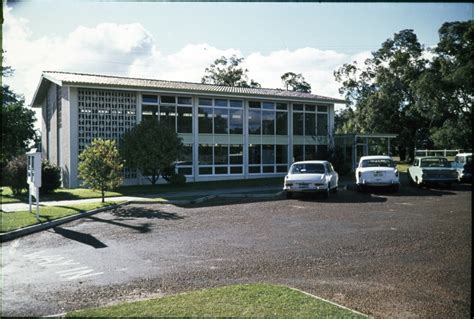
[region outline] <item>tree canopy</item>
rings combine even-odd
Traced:
[[[161,122],[156,119],[145,119],[123,135],[120,144],[120,152],[125,161],[126,167],[139,169],[143,175],[148,177],[152,185],[155,185],[162,171],[173,164],[181,155],[183,144],[174,129]]]
[[[212,84],[229,86],[248,87],[254,87],[258,88],[262,86],[259,83],[252,79],[248,80],[248,70],[241,67],[241,65],[245,58],[239,58],[234,55],[229,58],[223,56],[215,60],[209,67],[205,69],[205,74],[200,81],[205,84]]]
[[[336,120],[338,133],[393,133],[398,134],[397,142],[401,159],[405,159],[406,150],[411,158],[415,147],[470,148],[472,143],[472,105],[473,43],[473,21],[446,23],[439,29],[440,43],[432,50],[426,50],[419,42],[413,30],[403,30],[395,34],[393,38],[387,39],[377,51],[361,65],[356,62],[344,65],[334,72],[336,80],[341,83],[340,93],[344,94],[352,109],[339,114]]]
[[[101,191],[102,197],[102,202],[104,202],[104,194],[106,190],[111,190],[119,186],[123,180],[122,173],[123,165],[115,141],[111,140],[96,139],[79,155],[79,177],[83,182],[94,190],[98,190]]]
[[[296,74],[292,72],[285,72],[281,77],[281,79],[286,90],[297,91],[295,92],[311,93],[311,86],[307,81],[306,83],[305,79],[300,72],[300,74]]]

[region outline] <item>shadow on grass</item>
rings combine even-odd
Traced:
[[[100,248],[105,248],[108,246],[93,236],[92,235],[79,232],[64,228],[57,226],[58,227],[54,227],[54,231],[58,234],[63,236],[64,237],[93,247],[97,249]]]

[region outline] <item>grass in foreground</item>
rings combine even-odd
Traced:
[[[257,317],[267,316],[302,317],[336,317],[367,318],[350,311],[304,294],[286,287],[266,284],[253,284],[249,285],[238,285],[201,290],[154,299],[129,303],[124,303],[112,306],[82,310],[69,313],[65,317],[160,317],[164,316],[181,317],[195,316],[200,317],[210,316],[215,317]]]
[[[67,216],[76,214],[90,210],[116,204],[115,202],[108,202],[104,203],[90,203],[65,206],[40,206],[39,218],[41,222],[45,222]],[[7,212],[0,212],[1,219],[0,232],[6,232],[29,226],[34,225],[39,223],[36,219],[35,215],[37,207],[33,206],[33,210],[31,214],[29,211]]]
[[[224,188],[233,188],[259,186],[281,185],[283,182],[283,177],[278,177],[274,178],[251,179],[243,180],[229,180],[219,181],[197,182],[192,182],[179,186],[167,184],[151,185],[123,186],[114,191],[106,192],[105,197],[126,196],[149,195],[155,194],[158,198],[162,193],[175,193],[191,191],[199,191],[214,190]],[[100,198],[102,193],[93,191],[89,189],[79,188],[75,189],[61,189],[57,190],[51,194],[40,196],[41,201],[58,200],[68,200],[92,198]],[[0,200],[3,204],[19,202],[27,202],[28,198],[28,193],[18,196],[14,196],[9,187],[2,187],[3,190],[0,197]]]

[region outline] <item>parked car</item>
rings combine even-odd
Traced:
[[[413,165],[408,168],[408,173],[409,181],[419,186],[426,184],[443,183],[449,186],[458,180],[458,174],[455,168],[452,167],[447,158],[438,156],[427,156],[423,157],[415,157]]]
[[[461,182],[468,181],[472,181],[472,170],[473,166],[472,159],[472,153],[460,153],[456,155],[456,156],[453,163],[452,162],[452,167],[455,168],[458,174],[458,181]]]
[[[400,185],[399,178],[399,174],[396,168],[396,166],[393,160],[390,156],[365,156],[361,157],[355,173],[357,187],[359,191],[368,186],[385,187],[390,187],[394,191],[398,191]]]
[[[300,161],[292,164],[287,175],[284,180],[284,190],[286,193],[287,198],[291,198],[294,193],[322,193],[324,198],[328,198],[330,192],[336,193],[338,186],[338,175],[335,171],[331,163],[327,161]]]

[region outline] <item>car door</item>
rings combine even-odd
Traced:
[[[420,161],[419,159],[415,158],[412,166],[409,167],[408,171],[411,179],[414,181],[416,180],[417,166],[418,166]]]
[[[328,172],[330,175],[330,184],[332,188],[336,187],[338,184],[338,178],[337,174],[334,169],[331,163],[328,163],[326,167]]]

